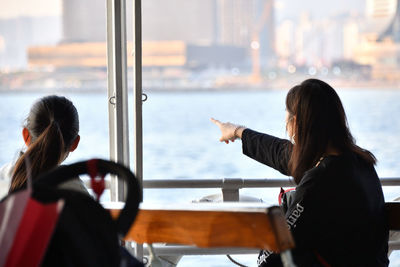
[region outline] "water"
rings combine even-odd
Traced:
[[[284,102],[287,91],[277,91],[215,92],[148,92],[148,99],[143,105],[144,161],[144,179],[165,178],[209,178],[242,177],[256,178],[267,177],[285,177],[279,173],[242,155],[240,141],[227,145],[218,141],[220,134],[218,128],[209,121],[210,117],[242,124],[256,130],[269,133],[281,137],[286,137],[284,120],[285,116]],[[346,110],[351,130],[360,146],[372,151],[378,159],[377,172],[382,177],[400,177],[400,144],[397,140],[400,132],[400,91],[390,90],[343,90],[338,91]],[[94,157],[107,158],[109,153],[108,144],[108,101],[105,93],[69,93],[65,95],[74,102],[80,115],[80,128],[81,142],[77,150],[69,155],[67,163]],[[0,154],[0,165],[10,162],[23,146],[21,127],[32,103],[43,94],[36,93],[0,93],[0,108],[0,148],[4,152]],[[174,202],[184,203],[208,194],[219,193],[218,189],[186,190],[166,190],[150,189],[144,191],[144,201],[156,203]],[[224,256],[209,256],[205,257],[184,257],[179,266],[197,266],[200,262],[208,266],[233,266]],[[241,193],[261,198],[268,203],[276,204],[278,189],[242,189]],[[387,201],[400,195],[400,190],[396,187],[385,187],[384,191]],[[238,260],[255,267],[255,256],[240,256]],[[391,257],[392,266],[400,265],[400,252]],[[128,102],[133,103],[131,95]]]

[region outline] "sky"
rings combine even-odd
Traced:
[[[276,0],[277,16],[283,19],[296,16],[301,12],[309,12],[314,17],[320,17],[327,16],[345,11],[365,12],[365,0],[337,0],[333,1],[329,0]],[[61,14],[61,4],[62,0],[0,0],[0,18],[7,18],[21,16],[56,16]],[[195,0],[186,0],[190,2]],[[106,0],[98,0],[102,2]],[[161,0],[165,2],[169,0]]]
[[[56,16],[61,14],[61,0],[0,0],[0,18],[9,18],[21,16]]]
[[[345,12],[353,12],[361,14],[365,13],[365,4],[366,0],[337,0],[333,1],[329,0],[275,0],[276,12],[278,19],[284,19],[296,17],[302,13],[306,12],[310,14],[313,18],[321,18]]]

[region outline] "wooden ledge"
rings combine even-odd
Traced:
[[[273,207],[267,208],[266,204],[254,203],[197,203],[185,205],[165,206],[145,205],[141,205],[138,215],[128,234],[126,235],[125,240],[140,243],[166,243],[188,245],[194,245],[198,247],[210,248],[223,247],[236,247],[262,249],[266,249],[278,252],[293,248],[294,244],[292,237],[286,223],[283,213],[279,207]],[[112,216],[117,216],[121,207],[113,207],[105,205],[111,212]]]

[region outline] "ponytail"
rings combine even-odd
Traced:
[[[28,148],[27,151],[20,156],[15,165],[10,187],[9,192],[12,192],[18,189],[26,187],[27,181],[27,176],[30,175],[33,180],[41,173],[49,170],[57,166],[62,161],[65,154],[65,148],[63,136],[59,124],[53,120],[47,127]]]

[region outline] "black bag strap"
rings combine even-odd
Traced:
[[[128,185],[128,189],[127,196],[124,207],[121,211],[118,218],[115,220],[116,222],[118,234],[125,236],[128,232],[137,215],[140,202],[142,201],[142,188],[135,176],[130,170],[121,164],[106,160],[99,159],[95,159],[97,167],[98,173],[103,175],[110,174],[117,175],[119,179],[123,179]],[[83,161],[68,165],[63,165],[39,176],[34,182],[33,189],[43,187],[49,187],[53,188],[62,183],[75,178],[79,175],[88,174],[88,161]]]

